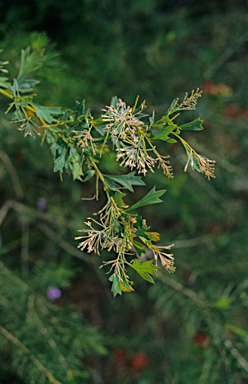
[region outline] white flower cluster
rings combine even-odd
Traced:
[[[123,228],[123,232],[119,235],[117,230],[114,226],[117,221],[120,214],[118,207],[113,199],[109,199],[107,203],[98,213],[100,217],[99,221],[97,221],[92,218],[87,218],[90,220],[84,223],[89,228],[80,230],[79,232],[83,232],[86,236],[81,236],[76,238],[76,240],[83,240],[78,246],[79,249],[83,251],[86,247],[88,253],[93,251],[99,255],[100,255],[100,249],[106,249],[109,251],[114,250],[117,254],[122,253],[127,253],[131,249],[132,245],[130,241],[128,236],[129,232],[127,227]],[[92,226],[94,222],[101,229],[96,229]]]
[[[137,118],[133,113],[133,109],[125,104],[120,98],[116,107],[112,106],[106,106],[107,109],[103,109],[106,113],[101,116],[103,121],[107,123],[106,128],[111,134],[112,138],[122,139],[126,139],[127,136],[137,133],[137,127],[141,127],[145,124]]]
[[[135,136],[133,141],[129,140],[129,146],[123,143],[121,148],[117,148],[117,160],[121,159],[123,161],[119,164],[122,166],[133,168],[137,167],[138,173],[142,173],[146,175],[148,167],[154,173],[153,168],[158,160],[155,159],[148,154],[148,151],[151,151],[152,149],[146,149],[144,138],[142,143],[142,139]]]
[[[194,110],[196,107],[198,100],[202,95],[202,91],[198,88],[196,91],[192,91],[191,95],[189,97],[187,92],[186,94],[185,92],[185,96],[182,102],[178,107],[177,110]]]
[[[159,256],[162,266],[166,268],[168,271],[172,272],[176,269],[173,267],[174,261],[174,259],[173,254],[169,254],[161,251],[161,249],[168,249],[170,250],[172,248],[173,244],[172,245],[166,246],[154,246],[152,250],[156,264],[157,266],[157,260]]]
[[[147,168],[154,172],[153,169],[158,160],[149,155],[148,151],[153,151],[153,148],[147,148],[146,142],[147,126],[135,116],[132,108],[126,105],[120,98],[116,107],[112,106],[108,106],[106,110],[103,111],[107,112],[102,116],[103,121],[107,123],[105,128],[109,131],[113,141],[117,148],[117,160],[121,159],[120,165],[126,167],[130,167],[132,171],[136,167],[139,173],[147,174]]]
[[[104,226],[102,230],[97,230],[92,227],[92,223],[93,222],[89,221],[84,223],[86,225],[90,228],[86,229],[79,230],[79,232],[87,233],[87,235],[74,238],[78,240],[84,239],[83,240],[78,246],[78,248],[82,251],[86,248],[87,248],[87,252],[90,253],[93,251],[99,255],[100,255],[99,248],[103,249],[104,245],[102,241],[104,234],[106,231],[106,226],[105,228]],[[101,223],[96,223],[99,224],[101,227]]]
[[[76,237],[75,240],[84,240],[77,246],[82,252],[86,248],[88,253],[91,253],[93,251],[99,255],[100,255],[100,249],[106,249],[109,251],[114,250],[118,254],[124,254],[128,252],[132,247],[132,245],[128,237],[121,233],[121,237],[118,236],[108,223],[106,223],[106,226],[94,220],[95,223],[102,227],[102,229],[98,230],[92,227],[92,222],[90,221],[84,223],[88,226],[88,229],[83,229],[79,231],[85,233],[85,236]]]

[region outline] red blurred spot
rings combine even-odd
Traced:
[[[192,339],[192,342],[196,344],[200,347],[204,347],[208,344],[209,340],[208,335],[205,333],[197,333],[197,335],[196,333]]]
[[[204,93],[212,95],[217,95],[221,96],[224,95],[228,95],[232,94],[232,90],[231,87],[221,83],[217,84],[214,84],[211,79],[209,79],[205,81],[200,88],[201,88]]]
[[[147,356],[142,353],[138,353],[136,354],[135,354],[131,363],[131,368],[136,371],[139,371],[144,369],[151,364],[151,361]]]

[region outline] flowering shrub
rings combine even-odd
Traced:
[[[184,130],[201,130],[203,121],[199,118],[186,124],[180,125],[176,124],[176,119],[183,110],[194,110],[201,92],[198,88],[189,95],[186,93],[183,100],[175,99],[161,118],[157,120],[154,111],[151,116],[144,113],[146,107],[144,102],[138,107],[138,97],[133,107],[128,106],[120,99],[113,97],[110,105],[105,108],[100,118],[96,119],[92,116],[91,111],[85,107],[85,101],[76,103],[75,110],[68,109],[63,111],[58,107],[51,107],[34,104],[33,88],[39,81],[29,78],[29,74],[41,67],[47,58],[44,51],[36,49],[31,54],[29,48],[22,51],[20,69],[17,78],[11,81],[5,76],[0,78],[0,92],[12,100],[6,112],[12,112],[12,121],[18,124],[18,129],[28,136],[42,135],[42,144],[45,139],[50,147],[54,162],[54,172],[59,172],[62,180],[63,171],[71,175],[74,179],[83,183],[95,177],[96,189],[94,198],[98,200],[100,182],[106,197],[106,205],[96,213],[97,219],[90,217],[85,223],[85,227],[79,231],[83,234],[75,239],[79,241],[78,248],[83,251],[99,253],[104,249],[114,252],[115,256],[109,261],[103,262],[103,266],[109,266],[111,273],[109,279],[112,283],[112,289],[114,296],[133,289],[133,283],[128,276],[127,267],[133,269],[146,280],[153,283],[153,277],[160,264],[170,272],[174,271],[174,257],[169,251],[173,245],[159,246],[155,244],[160,238],[159,233],[150,231],[145,219],[136,213],[138,208],[150,204],[160,203],[165,190],[156,191],[154,187],[140,200],[130,207],[123,200],[127,194],[123,190],[134,193],[134,186],[145,186],[143,179],[150,170],[153,174],[156,167],[161,167],[166,177],[173,178],[173,173],[167,156],[159,153],[155,145],[156,140],[161,140],[170,144],[181,142],[186,151],[187,159],[185,172],[190,164],[192,169],[204,174],[209,179],[214,176],[214,162],[199,154],[181,137]],[[114,175],[104,174],[101,170],[101,159],[111,150],[116,153],[116,161],[120,162],[121,167],[129,169],[131,172]],[[148,251],[153,257],[149,260],[141,263],[141,255]],[[0,62],[0,70],[6,73],[4,66],[9,62]],[[43,205],[38,209],[44,209]]]

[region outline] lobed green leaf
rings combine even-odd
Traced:
[[[124,206],[125,206],[125,204],[122,199],[126,196],[126,194],[118,191],[115,194],[115,195],[114,199],[118,207],[121,208]]]
[[[128,191],[134,192],[133,187],[134,186],[138,186],[145,185],[145,184],[141,178],[141,176],[135,176],[135,172],[131,172],[131,173],[119,176],[117,175],[104,175],[105,180],[107,184],[111,189],[115,190],[119,190],[120,188],[124,188],[130,190]],[[120,186],[117,185],[120,184]]]
[[[118,275],[115,273],[113,274],[109,277],[109,281],[113,282],[112,283],[111,291],[113,292],[114,298],[117,294],[122,295],[122,291]]]
[[[203,120],[201,118],[197,118],[199,119],[196,119],[189,123],[185,124],[184,124],[180,126],[179,127],[180,130],[201,130],[203,129],[202,122],[203,124]]]
[[[63,148],[62,152],[58,158],[56,160],[55,158],[54,165],[54,172],[60,171],[61,173],[63,172],[63,168],[65,164],[67,151],[67,148]]]
[[[160,268],[152,264],[152,260],[146,261],[148,262],[141,263],[140,259],[136,259],[129,265],[138,272],[142,278],[146,280],[151,283],[155,283],[150,275],[156,275],[155,271]]]
[[[173,132],[172,131],[177,129],[177,125],[172,122],[169,117],[167,113],[163,118],[154,124],[152,125],[156,127],[161,127],[161,131],[153,130],[152,133],[155,139],[158,139],[172,143],[174,143],[177,141],[168,137],[168,135]]]
[[[155,191],[155,186],[154,186],[151,191],[148,192],[146,196],[136,203],[127,209],[127,211],[133,210],[138,208],[142,206],[159,203],[163,201],[158,198],[161,196],[167,191],[165,190]]]
[[[54,117],[51,115],[59,115],[64,113],[61,111],[61,107],[47,107],[38,105],[34,103],[30,103],[35,109],[36,113],[39,118],[43,118],[47,123],[51,123],[54,121]]]

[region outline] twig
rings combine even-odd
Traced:
[[[38,296],[37,296],[35,301],[41,312],[46,316],[50,316],[51,320],[52,323],[56,325],[56,328],[60,330],[60,332],[65,332],[65,330],[61,324],[59,322],[57,317],[52,314],[48,308],[48,306],[44,299]],[[57,306],[53,306],[53,310],[59,311],[59,309]],[[54,304],[49,303],[49,307],[50,306]]]
[[[68,228],[77,229],[78,227],[77,225],[72,222],[66,222],[65,224],[65,221],[63,217],[57,215],[53,215],[49,213],[42,212],[27,206],[15,200],[9,199],[3,204],[2,208],[5,206],[2,216],[1,211],[0,209],[0,226],[9,209],[12,208],[18,212],[20,213],[24,213],[30,216],[30,222],[32,217],[32,219],[40,219],[54,224],[61,225],[66,224]],[[7,211],[5,214],[5,209],[7,209]]]
[[[65,359],[64,357],[59,350],[55,342],[50,335],[47,329],[39,318],[37,314],[33,309],[32,311],[33,317],[40,331],[43,335],[54,352],[60,362],[64,368],[67,373],[68,376],[70,376],[71,371],[69,368],[68,364]]]
[[[3,262],[0,261],[0,274],[1,272],[3,273],[16,283],[18,285],[22,288],[22,290],[26,291],[26,292],[31,290],[29,286],[15,275],[6,267],[5,267]]]
[[[226,339],[224,343],[226,347],[230,350],[230,352],[244,369],[248,372],[248,363],[244,358],[234,346],[232,342],[228,339]]]
[[[39,223],[38,226],[41,231],[49,238],[67,252],[75,257],[84,261],[90,264],[96,264],[96,261],[92,259],[93,258],[89,256],[78,250],[72,246],[67,242],[66,241],[61,239],[54,231],[45,224],[43,223]]]
[[[207,70],[204,75],[204,78],[209,79],[211,79],[214,75],[230,57],[238,51],[242,46],[242,45],[246,43],[248,39],[248,35],[247,30],[246,32],[233,42],[232,46],[231,47],[229,46]]]
[[[9,210],[12,206],[12,202],[9,200],[7,200],[3,205],[0,210],[0,227],[7,214]]]
[[[169,285],[175,290],[180,292],[191,299],[193,301],[199,306],[203,308],[207,308],[208,306],[207,302],[206,302],[199,298],[199,297],[194,291],[187,288],[180,283],[174,279],[170,277],[159,271],[157,273],[157,277],[164,282]]]
[[[197,238],[193,239],[185,240],[179,240],[173,241],[174,247],[173,245],[173,249],[186,248],[193,247],[197,246],[202,245],[212,244],[215,236],[209,235],[205,236],[201,236]]]
[[[25,274],[28,272],[29,267],[28,263],[29,253],[28,251],[29,247],[29,223],[25,214],[24,214],[20,216],[21,228],[22,228],[21,245],[21,261],[22,273]]]
[[[20,239],[17,239],[13,241],[6,246],[4,246],[1,248],[0,249],[0,256],[8,253],[17,248],[19,248],[21,242]]]
[[[190,172],[189,173],[189,174],[203,190],[207,192],[210,197],[219,204],[226,213],[228,213],[228,209],[227,208],[223,202],[223,197],[208,183],[204,180],[202,180],[202,177],[198,177],[201,175],[199,175],[194,171]],[[179,160],[181,164],[184,164],[183,158],[180,156],[179,155]]]
[[[17,175],[17,173],[9,157],[4,151],[0,150],[0,158],[4,164],[11,177],[12,182],[14,191],[17,199],[21,199],[23,197],[23,193],[19,179]]]
[[[106,296],[111,300],[111,297],[109,293],[109,289],[106,289],[108,283],[106,279],[104,278],[99,270],[100,263],[95,259],[94,259],[81,251],[78,250],[72,246],[67,242],[63,240],[59,237],[56,234],[53,230],[43,223],[39,223],[38,227],[45,235],[57,244],[63,249],[67,252],[73,256],[90,264],[97,275],[106,292]]]
[[[66,251],[79,259],[83,260],[91,264],[95,264],[95,262],[91,257],[76,249],[68,243],[57,236],[55,232],[51,230],[48,226],[42,223],[39,223],[39,227],[42,232]],[[39,217],[45,219],[54,223],[54,218],[43,214],[14,200],[7,200],[1,208],[0,211],[0,226],[8,212],[11,207],[23,215],[24,213],[30,214],[35,217]],[[22,222],[25,219],[21,219],[23,226],[23,235],[22,244],[26,255],[27,252],[28,230],[27,223]],[[25,248],[24,246],[25,243]]]
[[[41,231],[49,238],[57,244],[68,253],[77,258],[84,261],[90,265],[91,265],[98,277],[102,284],[105,289],[108,283],[103,277],[100,271],[97,270],[100,264],[97,260],[78,250],[67,242],[58,237],[56,233],[44,223],[39,222],[38,226]],[[11,208],[22,214],[26,214],[31,216],[34,219],[38,218],[53,223],[53,224],[57,222],[61,226],[61,218],[60,220],[55,216],[41,212],[36,211],[36,210],[26,206],[25,205],[14,200],[7,200],[0,210],[0,226],[8,211]],[[106,289],[106,294],[110,300],[109,290]],[[69,227],[76,228],[76,225],[70,224],[72,225],[66,225]]]
[[[248,177],[247,171],[244,169],[231,163],[225,159],[222,159],[224,158],[218,156],[216,153],[212,153],[209,149],[205,149],[202,145],[199,144],[197,140],[193,139],[192,141],[191,139],[192,146],[198,150],[198,151],[206,153],[207,156],[211,158],[215,158],[217,164],[221,167],[229,172],[234,173],[235,175],[239,174],[244,177]]]

